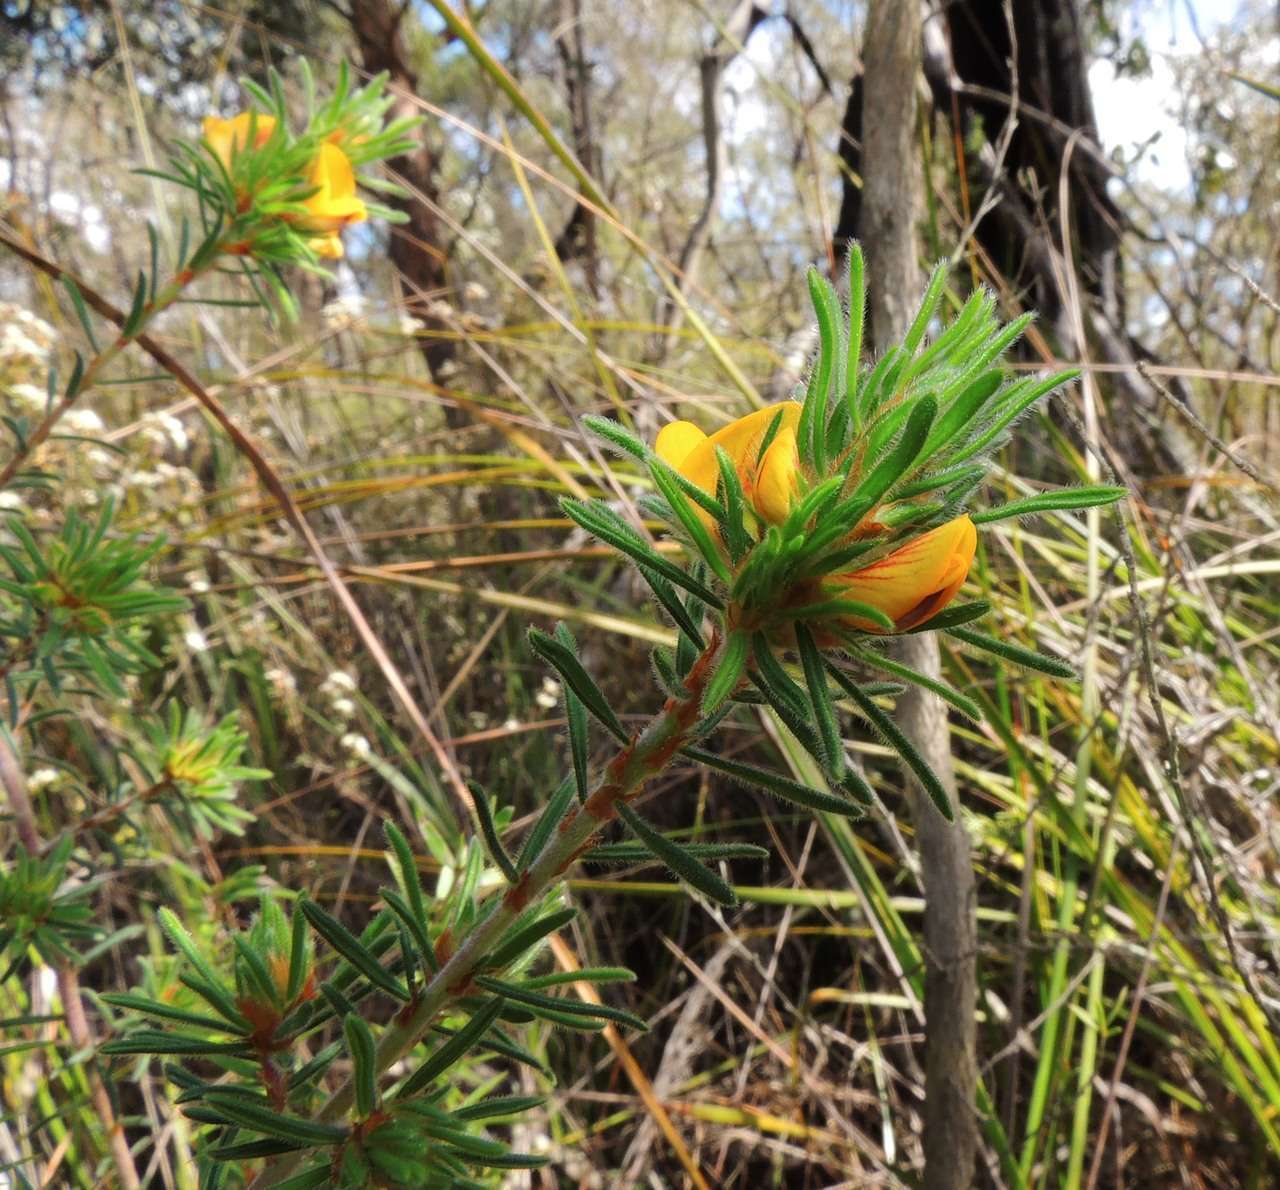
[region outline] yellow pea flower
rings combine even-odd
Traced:
[[[723,448],[735,467],[749,507],[766,523],[777,524],[785,521],[798,488],[799,462],[795,431],[802,408],[797,402],[783,401],[738,419],[709,436],[693,423],[678,420],[663,427],[655,442],[655,453],[682,476],[714,497],[720,476],[715,447]],[[781,413],[781,423],[767,450],[761,456],[760,447],[775,418]],[[700,507],[696,510],[709,527],[713,521]]]
[[[366,221],[367,217],[366,205],[357,197],[354,172],[347,156],[333,143],[324,143],[319,147],[307,181],[318,189],[302,203],[308,213],[295,221],[299,231],[314,233],[311,245],[318,255],[333,259],[343,256],[343,248],[337,232],[351,223]]]
[[[227,170],[231,172],[234,158],[247,148],[260,149],[273,135],[276,123],[274,117],[259,113],[245,112],[229,119],[211,116],[204,119],[202,126],[204,139]],[[252,145],[249,139],[252,131]]]
[[[937,527],[869,566],[853,572],[829,577],[836,597],[857,601],[875,607],[893,620],[897,631],[905,631],[925,622],[944,608],[955,597],[966,578],[976,550],[977,531],[969,516],[964,515]],[[864,631],[883,632],[884,628],[851,616],[847,622]]]
[[[801,470],[796,434],[802,406],[786,400],[736,420],[710,436],[689,421],[676,421],[662,428],[654,445],[657,455],[689,481],[713,496],[720,478],[715,450],[722,447],[735,467],[750,509],[764,524],[784,523],[799,492]],[[961,516],[924,534],[863,569],[825,576],[826,598],[849,599],[877,608],[892,620],[896,631],[906,631],[923,623],[943,609],[953,599],[965,581],[976,550],[977,531],[969,516]],[[857,617],[843,617],[845,625],[882,634],[885,628]],[[767,450],[759,451],[767,431],[780,414],[782,420]],[[710,529],[714,520],[702,510],[695,510]]]

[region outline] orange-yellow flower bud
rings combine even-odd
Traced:
[[[840,598],[858,601],[876,608],[892,619],[898,631],[905,631],[925,622],[944,608],[956,595],[966,578],[976,550],[977,531],[970,517],[964,515],[935,528],[871,565],[857,571],[832,577],[833,593]],[[865,631],[880,632],[884,629],[868,621],[850,617],[849,624]]]
[[[778,524],[785,520],[798,487],[799,464],[795,433],[802,406],[792,401],[784,401],[742,417],[709,436],[690,422],[675,422],[664,427],[655,443],[655,453],[688,480],[714,497],[720,477],[715,448],[722,448],[733,463],[749,505],[764,522]],[[781,424],[763,457],[759,450],[770,427],[780,414]],[[701,508],[696,510],[709,526],[712,520]]]
[[[202,126],[204,139],[227,170],[231,171],[234,158],[248,148],[259,149],[272,137],[276,124],[274,117],[258,113],[244,112],[230,119],[210,116],[205,119]]]
[[[308,213],[296,222],[299,230],[329,237],[351,223],[364,221],[367,217],[365,205],[356,195],[355,177],[350,161],[340,149],[328,142],[320,146],[311,168],[307,182],[318,189],[302,203]]]

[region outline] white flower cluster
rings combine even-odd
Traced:
[[[372,755],[372,747],[367,738],[361,734],[348,732],[339,739],[339,746],[357,758],[366,759]]]
[[[61,782],[65,774],[60,770],[50,767],[42,767],[32,772],[27,779],[27,788],[29,793],[34,795],[46,790],[51,789]]]
[[[340,330],[363,319],[365,312],[365,301],[359,294],[347,294],[327,303],[321,310],[321,318],[330,330]]]
[[[157,411],[148,414],[143,418],[141,432],[143,439],[154,447],[159,454],[171,447],[179,453],[186,452],[190,443],[190,438],[182,421],[174,415]]]
[[[330,710],[342,720],[349,720],[356,715],[358,708],[356,702],[349,696],[356,691],[355,680],[344,671],[334,671],[328,675],[319,688],[319,694],[328,701]]]
[[[88,437],[103,433],[106,428],[102,419],[93,409],[80,407],[71,409],[64,415],[58,428],[62,432]]]
[[[278,667],[273,667],[263,672],[263,677],[268,686],[271,697],[283,701],[296,693],[297,687],[296,677],[290,670]]]
[[[5,391],[12,403],[19,407],[19,411],[35,415],[41,415],[46,408],[48,396],[46,389],[35,384],[24,382],[18,382],[8,386]]]
[[[54,328],[24,308],[11,303],[0,303],[0,378],[12,383],[37,383],[42,379],[56,339]]]

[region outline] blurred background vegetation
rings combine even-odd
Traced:
[[[405,228],[356,227],[330,282],[300,275],[301,319],[285,326],[236,308],[176,307],[155,330],[270,452],[427,716],[445,760],[427,750],[253,471],[171,380],[132,376],[76,412],[43,460],[66,481],[54,494],[0,497],[35,528],[115,498],[124,529],[169,538],[158,576],[192,600],[165,671],[131,685],[131,702],[177,701],[211,721],[232,713],[269,780],[243,786],[244,832],[181,833],[157,810],[97,831],[91,846],[111,875],[94,894],[100,923],[128,934],[81,973],[87,989],[165,988],[170,963],[150,909],[177,905],[210,936],[248,918],[262,886],[303,889],[352,925],[362,922],[382,877],[380,817],[416,826],[424,871],[448,879],[469,826],[455,777],[472,777],[524,812],[541,805],[566,768],[560,692],[525,646],[525,628],[567,620],[614,705],[642,717],[656,705],[646,652],[669,635],[632,575],[558,514],[561,493],[632,499],[644,477],[600,452],[578,428],[584,413],[612,413],[648,436],[673,415],[713,424],[792,391],[814,346],[803,271],[812,263],[832,273],[859,221],[863,4],[836,0],[753,5],[722,0],[486,0],[463,9],[408,0],[45,3],[0,2],[0,212],[11,227],[119,303],[147,255],[146,218],[172,241],[171,194],[142,174],[207,115],[243,105],[235,79],[277,67],[293,86],[304,53],[324,80],[341,60],[392,74],[402,112],[426,115],[419,151],[392,163],[412,191]],[[1008,447],[1006,497],[1087,476],[1086,438],[1133,493],[1124,522],[1137,571],[1127,568],[1115,519],[1065,515],[988,531],[971,588],[997,604],[992,632],[1086,666],[1079,685],[1014,673],[943,649],[947,676],[984,706],[988,724],[952,723],[957,771],[978,874],[982,1181],[997,1185],[1274,1186],[1280,1176],[1280,823],[1278,318],[1280,219],[1280,34],[1274,5],[1136,0],[960,0],[927,12],[918,138],[924,260],[951,259],[954,306],[978,283],[997,292],[1003,317],[1042,312],[1018,366],[1081,365],[1087,378]],[[884,803],[865,824],[782,814],[754,793],[677,769],[647,792],[646,814],[661,824],[769,846],[771,861],[734,868],[744,906],[730,913],[690,900],[664,873],[580,869],[570,887],[583,912],[557,957],[639,971],[613,999],[652,1022],[642,1039],[544,1036],[549,1104],[516,1144],[553,1155],[550,1171],[512,1175],[511,1185],[676,1185],[755,1186],[912,1185],[920,1176],[922,893],[899,771],[873,741],[852,741]],[[62,295],[11,256],[0,260],[0,405],[13,414],[44,400],[44,372],[80,334]],[[103,804],[130,719],[99,702],[64,723],[27,775],[41,812],[53,823],[88,818]],[[73,1064],[56,1104],[45,1081],[51,1050],[37,1023],[0,1054],[6,1108],[48,1101],[35,1136],[0,1122],[0,1167],[65,1143],[94,1150]],[[139,1163],[161,1185],[185,1185],[189,1130],[158,1078],[119,1085],[124,1113],[149,1124]],[[739,717],[730,738],[743,759],[800,767],[765,721]],[[0,1016],[38,1019],[54,994],[37,969]],[[85,1170],[58,1155],[52,1184],[92,1184]]]

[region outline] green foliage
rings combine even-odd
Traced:
[[[33,856],[19,845],[11,856],[11,866],[0,874],[0,958],[5,964],[4,980],[26,965],[29,947],[47,964],[65,960],[78,962],[83,946],[104,934],[88,900],[97,882],[84,880],[68,881],[73,840],[68,836],[55,845],[46,856]]]
[[[196,834],[211,839],[219,830],[243,835],[245,823],[253,821],[254,814],[235,803],[240,782],[265,780],[273,775],[269,771],[240,763],[248,745],[248,734],[238,726],[237,715],[228,715],[212,727],[206,726],[198,712],[190,708],[184,714],[175,702],[170,705],[164,722],[143,721],[144,742],[137,755],[152,783],[139,794],[147,801],[159,802],[183,824],[189,824]]]
[[[565,984],[633,979],[624,967],[538,972],[553,936],[576,921],[563,884],[574,862],[664,866],[681,882],[726,909],[740,904],[724,864],[769,856],[754,844],[702,842],[698,832],[662,829],[639,798],[676,758],[848,828],[877,800],[867,778],[849,761],[844,703],[914,774],[946,817],[954,813],[937,778],[877,699],[921,684],[973,719],[991,718],[989,705],[879,652],[903,618],[841,592],[840,577],[879,562],[965,510],[1012,425],[1067,377],[1008,382],[1000,361],[1027,323],[999,324],[993,299],[979,291],[930,339],[947,293],[948,270],[938,267],[903,344],[863,367],[863,260],[853,249],[848,314],[827,279],[809,275],[820,345],[796,414],[796,479],[789,509],[770,519],[756,503],[766,454],[786,438],[780,412],[765,427],[746,466],[717,445],[714,491],[703,490],[615,421],[589,416],[584,424],[627,457],[635,481],[651,488],[635,502],[688,548],[679,559],[605,499],[582,498],[576,477],[559,505],[569,520],[633,563],[677,632],[653,654],[663,701],[644,726],[633,729],[613,687],[594,678],[569,626],[527,630],[527,646],[561,680],[568,758],[557,780],[553,745],[518,791],[472,781],[474,838],[451,832],[437,766],[466,801],[454,752],[423,727],[432,760],[422,761],[385,720],[341,738],[373,773],[406,829],[384,821],[392,879],[362,923],[352,922],[347,887],[272,887],[257,868],[220,893],[189,879],[183,896],[160,908],[137,988],[100,995],[114,1032],[99,1051],[140,1075],[159,1057],[204,1185],[228,1185],[249,1162],[284,1185],[473,1186],[544,1163],[489,1136],[490,1121],[518,1119],[541,1104],[541,1096],[496,1095],[512,1062],[548,1077],[519,1028],[595,1035],[610,1025],[646,1029],[636,1012],[563,993]],[[241,787],[272,775],[246,761],[256,751],[293,766],[259,657],[238,640],[217,665],[197,649],[160,675],[172,620],[189,603],[144,577],[162,561],[163,539],[120,535],[110,500],[91,523],[70,512],[53,533],[14,516],[0,548],[0,665],[14,738],[40,743],[42,724],[65,716],[71,752],[111,798],[94,814],[56,806],[57,838],[41,858],[17,849],[0,872],[0,943],[13,974],[30,954],[70,970],[116,940],[94,919],[80,847],[106,863],[207,849],[224,834],[252,836],[257,818]],[[382,75],[357,91],[345,66],[324,102],[303,65],[304,119],[292,120],[279,76],[245,86],[255,103],[240,151],[179,141],[163,178],[183,189],[196,210],[180,219],[173,281],[160,281],[161,235],[148,227],[149,267],[130,282],[122,315],[64,276],[64,298],[93,356],[77,356],[63,387],[50,372],[45,421],[5,419],[20,454],[1,480],[52,491],[56,478],[25,465],[72,403],[99,385],[118,355],[199,277],[236,260],[249,294],[222,303],[294,310],[288,267],[319,271],[317,229],[306,222],[317,153],[335,143],[358,168],[407,150],[413,121],[385,121],[392,101]],[[742,725],[743,712],[770,714],[814,765],[801,780],[741,759],[717,732]],[[967,630],[987,604],[946,607],[925,624],[1002,660],[1054,675],[1069,671],[1040,653]],[[1124,490],[1096,485],[1041,493],[974,516],[977,522],[1111,503]],[[84,694],[133,702],[108,732],[77,721]],[[532,824],[514,857],[504,840],[520,812]],[[899,682],[873,682],[834,659],[840,653]],[[253,892],[259,909],[246,929],[230,906]],[[152,804],[165,811],[163,836],[133,810]],[[601,830],[616,819],[633,841],[599,844]],[[612,738],[608,755],[596,756],[591,718]],[[397,187],[366,172],[364,187],[398,195]],[[216,453],[209,467],[222,495],[224,459]],[[421,867],[439,870],[434,891],[423,887]],[[381,713],[350,698],[345,715]],[[254,705],[254,731],[238,710]]]
[[[121,539],[110,535],[115,506],[108,499],[94,522],[87,522],[71,509],[56,536],[43,546],[20,518],[11,517],[6,524],[13,541],[0,544],[0,556],[9,574],[0,579],[0,667],[8,689],[7,702],[12,722],[22,697],[30,697],[39,683],[46,682],[58,693],[68,682],[83,683],[100,693],[124,697],[124,678],[163,664],[144,642],[144,627],[185,608],[186,601],[168,589],[150,586],[142,576],[147,565],[163,547],[162,539],[143,545],[136,534]]]

